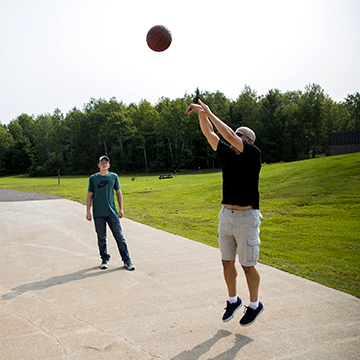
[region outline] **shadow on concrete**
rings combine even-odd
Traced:
[[[29,291],[34,291],[41,290],[67,283],[72,281],[76,281],[81,280],[88,278],[95,277],[117,271],[122,270],[127,270],[123,267],[120,267],[108,270],[100,270],[99,267],[94,267],[82,270],[70,274],[57,276],[52,277],[48,279],[36,282],[33,282],[21,285],[14,288],[9,292],[5,293],[2,297],[3,300],[10,300]],[[90,272],[96,270],[96,272]]]
[[[211,339],[207,340],[200,344],[195,346],[193,349],[184,351],[169,360],[195,360],[199,358],[210,350],[212,346],[216,344],[220,340],[225,337],[232,335],[232,333],[228,331],[224,330],[218,330],[217,332]],[[234,346],[222,353],[212,358],[208,358],[208,360],[230,360],[235,359],[238,353],[242,347],[252,342],[254,340],[247,337],[236,333],[235,337]]]
[[[0,189],[0,202],[4,202],[25,201],[38,201],[42,200],[61,199],[65,199],[62,197],[57,195],[53,195],[40,193],[27,192],[23,191],[19,191]]]

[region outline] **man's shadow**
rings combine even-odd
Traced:
[[[73,281],[82,280],[88,278],[95,277],[124,269],[123,267],[106,270],[101,270],[97,267],[94,267],[82,270],[69,274],[65,275],[55,276],[45,280],[24,284],[11,289],[11,292],[7,292],[2,296],[2,300],[10,300],[18,296],[23,294],[28,291],[34,291],[41,290],[67,283]],[[90,272],[95,270],[99,270],[95,272]]]
[[[218,332],[210,339],[200,344],[195,346],[193,349],[184,351],[169,360],[194,360],[198,359],[203,355],[208,352],[215,343],[225,337],[233,334],[229,331],[223,330],[218,330]],[[213,358],[207,360],[228,360],[235,359],[238,353],[242,347],[252,342],[254,340],[247,337],[239,334],[235,334],[234,346],[222,353]]]

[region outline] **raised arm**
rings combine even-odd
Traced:
[[[200,116],[200,114],[204,114],[212,123],[217,129],[227,142],[228,142],[235,148],[241,152],[243,151],[244,147],[243,142],[241,138],[235,134],[234,130],[233,130],[226,124],[211,112],[210,108],[199,99],[199,102],[202,108],[198,110]]]
[[[219,139],[218,135],[214,132],[213,126],[212,124],[206,116],[204,112],[200,111],[203,108],[199,105],[195,104],[190,104],[186,112],[186,114],[190,115],[195,113],[198,112],[200,127],[203,133],[213,150],[216,151],[218,145]]]

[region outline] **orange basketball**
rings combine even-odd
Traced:
[[[160,25],[156,25],[149,30],[147,34],[147,43],[150,48],[154,51],[159,52],[165,51],[170,45],[172,41],[172,36],[170,31],[167,27]]]

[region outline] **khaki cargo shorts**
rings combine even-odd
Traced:
[[[260,210],[251,209],[247,210],[230,210],[223,206],[219,213],[218,241],[222,260],[235,260],[237,252],[241,266],[255,266],[259,257],[260,245],[260,237],[259,239],[261,220],[262,215],[261,215]]]

